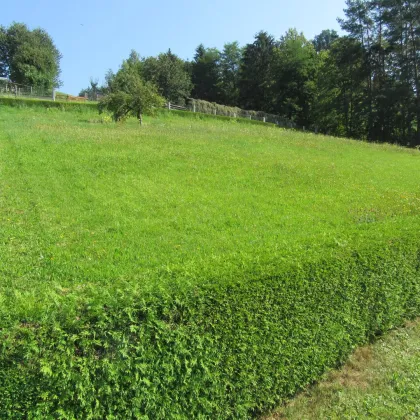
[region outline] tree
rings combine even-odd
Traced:
[[[157,88],[150,82],[145,82],[142,78],[139,71],[140,67],[140,61],[138,56],[136,57],[132,54],[128,60],[124,61],[119,71],[109,81],[109,92],[100,102],[99,106],[100,112],[107,111],[111,112],[115,121],[119,121],[123,120],[129,116],[135,116],[139,121],[142,126],[142,115],[145,113],[150,113],[163,106],[164,100],[158,93]]]
[[[14,23],[7,28],[2,26],[0,28],[0,74],[4,77],[10,78],[13,82],[21,84],[29,85],[45,89],[51,89],[54,87],[59,87],[61,83],[59,80],[61,54],[55,46],[52,39],[45,30],[38,28],[31,31],[25,24],[19,23]]]
[[[220,79],[219,86],[221,102],[226,105],[233,106],[237,106],[239,98],[239,91],[240,69],[243,52],[243,49],[239,47],[238,42],[234,42],[230,43],[226,43],[220,57]]]
[[[156,85],[161,95],[171,102],[179,103],[185,103],[185,100],[190,96],[192,88],[191,78],[186,69],[185,62],[174,54],[169,49],[167,53],[161,54],[157,57],[150,57],[144,60],[142,73],[145,80],[149,81]]]
[[[212,102],[218,102],[220,96],[219,92],[220,74],[219,70],[220,52],[215,48],[205,48],[201,43],[197,48],[191,67],[193,88],[192,95],[194,99],[200,99]]]
[[[362,139],[367,137],[368,103],[366,97],[367,84],[366,79],[367,70],[365,64],[365,51],[359,41],[348,37],[342,37],[335,41],[330,51],[324,51],[321,56],[322,61],[317,79],[316,94],[313,111],[315,123],[321,131],[335,135]]]
[[[298,33],[296,29],[290,29],[280,40],[277,47],[274,51],[275,60],[273,62],[273,74],[275,81],[273,88],[273,92],[275,92],[275,111],[302,126],[308,126],[312,124],[311,113],[311,108],[314,100],[315,90],[315,81],[318,69],[318,58],[314,47],[312,43],[306,39],[302,33]]]
[[[347,0],[345,12],[346,18],[339,20],[343,29],[347,31],[350,37],[356,40],[361,44],[365,54],[366,79],[363,83],[367,86],[365,95],[368,103],[368,110],[366,130],[369,140],[416,144],[420,145],[420,86],[419,77],[420,55],[420,4],[418,0]]]
[[[380,4],[383,11],[383,20],[386,28],[384,35],[387,42],[387,50],[388,54],[387,61],[387,72],[392,74],[394,78],[394,85],[398,87],[400,108],[399,111],[402,134],[413,145],[420,145],[420,47],[420,4],[418,0],[407,0],[403,1],[389,0],[381,0]],[[394,99],[397,92],[392,92]]]
[[[241,72],[239,85],[240,87],[240,104],[247,109],[252,109],[270,112],[272,110],[273,102],[272,88],[274,83],[273,72],[274,51],[276,47],[275,39],[266,32],[262,31],[255,36],[254,43],[246,45],[244,52],[241,67]]]
[[[337,31],[333,30],[323,30],[320,34],[314,37],[313,44],[317,53],[320,53],[321,51],[330,50],[333,43],[333,42],[339,38]]]

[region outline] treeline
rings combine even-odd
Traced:
[[[275,114],[290,120],[299,126],[306,126],[329,134],[373,141],[414,145],[420,145],[420,89],[419,74],[420,52],[420,2],[416,0],[348,0],[344,19],[338,19],[346,35],[341,37],[334,30],[324,30],[312,40],[308,40],[303,34],[291,28],[278,40],[263,30],[256,35],[253,43],[242,47],[236,42],[226,43],[222,51],[199,44],[192,61],[184,61],[170,51],[157,56],[141,59],[139,69],[142,78],[156,85],[159,93],[169,101],[180,104],[184,103],[188,97]],[[106,86],[100,87],[93,82],[89,88],[80,93],[92,96],[107,90]],[[134,51],[127,61],[139,59]],[[106,76],[109,82],[115,75],[110,73]]]

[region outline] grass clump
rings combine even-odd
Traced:
[[[92,124],[94,115],[36,109],[4,107],[0,107],[0,418],[250,418],[270,408],[321,376],[326,369],[341,363],[356,346],[420,313],[419,239],[420,217],[420,152],[281,130],[275,127],[233,123],[224,120],[179,118],[176,113],[146,120],[142,130],[135,121],[124,124]]]

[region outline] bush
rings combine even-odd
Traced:
[[[15,320],[11,315],[0,330],[0,418],[90,418],[94,419],[107,418],[246,418],[257,415],[320,377],[325,369],[341,363],[356,346],[420,313],[420,251],[418,239],[414,235],[403,240],[357,250],[340,249],[331,257],[291,264],[280,269],[275,277],[260,278],[249,272],[241,278],[188,280],[162,277],[158,286],[115,285],[111,292],[89,288],[50,295],[52,304],[37,317]]]

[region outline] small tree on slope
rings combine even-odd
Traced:
[[[121,121],[130,116],[136,117],[142,126],[142,115],[146,113],[152,113],[155,109],[163,106],[165,100],[158,94],[156,86],[149,82],[144,82],[139,73],[139,66],[127,59],[123,64],[121,68],[110,82],[110,93],[101,100],[99,105],[100,113],[106,110],[112,113],[115,121]]]

